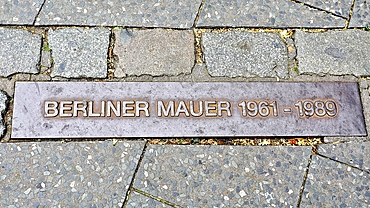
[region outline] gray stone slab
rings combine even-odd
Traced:
[[[244,0],[233,2],[225,0],[211,0],[206,1],[201,12],[199,20],[197,24],[198,27],[207,26],[219,26],[242,27],[272,27],[276,28],[293,27],[318,27],[322,28],[343,27],[345,26],[345,19],[331,15],[325,12],[319,11],[289,0],[264,0],[254,1]]]
[[[5,125],[4,116],[6,112],[5,111],[7,107],[7,103],[8,99],[7,95],[2,91],[0,91],[0,138],[2,138],[5,132],[6,127]]]
[[[370,158],[368,157],[368,153],[370,153],[370,142],[362,142],[356,143],[358,142],[354,143],[348,143],[334,144],[320,145],[318,149],[318,153],[328,157],[348,164],[357,167],[370,173]]]
[[[160,82],[153,83],[91,82],[80,83],[60,82],[56,83],[38,82],[17,82],[15,91],[12,132],[12,138],[48,138],[53,137],[62,138],[77,137],[163,137],[226,136],[331,136],[339,135],[354,136],[366,135],[365,128],[357,83],[299,83],[259,82],[208,83]],[[315,103],[314,111],[310,110],[310,102]],[[325,103],[325,111],[321,107]]]
[[[194,38],[193,31],[189,30],[169,30],[161,29],[141,30],[124,29],[115,31],[116,42],[115,40],[114,54],[116,55],[117,61],[115,65],[115,76],[120,78],[129,75],[139,76],[144,74],[153,76],[168,75],[190,74],[195,61],[194,48]]]
[[[4,0],[0,2],[0,24],[15,25],[32,25],[35,19],[37,14],[40,9],[43,2],[43,0],[38,0],[16,1]]]
[[[27,31],[19,29],[0,28],[0,76],[8,76],[12,74],[21,72],[28,73],[38,73],[38,65],[40,58],[41,36],[36,34],[32,34]]]
[[[52,57],[54,61],[54,67],[51,76],[54,77],[58,76],[70,78],[72,77],[76,78],[80,77],[99,78],[105,78],[107,75],[107,57],[108,51],[110,30],[103,28],[93,28],[89,29],[75,28],[65,28],[56,30],[50,29],[48,37],[50,49],[52,50]]]
[[[300,189],[310,153],[312,147],[265,147],[219,146],[167,146],[151,145],[147,149],[135,179],[134,187],[143,191],[181,206],[214,207],[284,207],[295,206],[298,201]]]
[[[363,27],[370,26],[370,2],[365,0],[356,0],[354,5],[353,12],[349,25],[349,27]]]
[[[119,25],[137,27],[160,27],[183,28],[188,28],[192,27],[194,21],[199,7],[201,3],[201,0],[182,0],[174,1],[170,0],[158,1],[153,0],[141,1],[122,1],[118,0],[106,1],[98,1],[100,2],[79,0],[74,2],[63,0],[47,0],[36,22],[37,25],[92,25],[114,26]]]
[[[314,155],[310,167],[301,202],[301,207],[367,207],[370,203],[370,192],[369,188],[370,180],[370,175],[364,172],[351,168],[348,166]]]
[[[297,54],[297,58],[299,65],[298,67],[301,74],[313,74],[324,75],[328,74],[335,75],[344,75],[348,74],[358,76],[366,76],[370,75],[370,60],[368,57],[370,53],[370,32],[359,30],[331,31],[320,33],[310,33],[297,30],[295,34],[296,45],[298,53]]]
[[[165,207],[167,208],[172,207],[151,198],[143,195],[136,192],[132,192],[128,201],[125,207],[128,208],[147,207]]]
[[[202,37],[202,46],[207,68],[211,76],[224,76],[235,77],[239,76],[250,77],[273,77],[288,78],[288,62],[287,48],[286,46],[278,33],[260,33],[236,31],[228,31],[230,32],[218,33],[204,33]]]
[[[340,16],[344,18],[348,18],[352,3],[352,0],[299,0],[299,2],[302,2],[313,7],[321,9],[332,13]]]
[[[54,142],[47,142],[37,143],[33,142],[19,143],[4,143],[0,144],[0,162],[1,166],[0,181],[0,193],[1,197],[0,202],[0,207],[90,207],[94,206],[101,207],[121,207],[123,202],[145,142],[124,142],[118,141],[114,146],[112,141],[97,142],[66,143]]]

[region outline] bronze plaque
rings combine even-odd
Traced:
[[[249,137],[316,136],[366,136],[366,131],[358,87],[357,83],[308,83],[274,82],[226,83],[136,82],[17,82],[15,91],[12,138],[82,138],[105,137]]]

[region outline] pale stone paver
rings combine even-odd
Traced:
[[[203,6],[197,26],[202,27],[206,26],[209,27],[266,27],[280,28],[289,27],[315,27],[313,28],[321,27],[328,28],[345,26],[345,19],[305,6],[290,0],[259,0],[255,1],[243,0],[233,2],[225,0],[207,0]]]
[[[354,6],[353,12],[350,23],[349,24],[350,27],[363,27],[370,26],[370,2],[365,0],[356,0]]]
[[[324,2],[321,0],[300,0],[297,2],[302,2],[313,7],[321,9],[325,11],[330,12],[334,14],[338,15],[344,18],[348,18],[352,3],[352,0],[334,0],[324,1]]]
[[[120,141],[114,144],[110,141],[96,142],[72,142],[68,143],[54,142],[38,142],[0,143],[0,193],[1,197],[0,202],[0,207],[90,207],[94,206],[103,207],[121,207],[145,143],[144,141],[138,141],[132,142]]]
[[[107,57],[108,51],[110,30],[103,28],[93,28],[89,29],[77,28],[65,28],[56,30],[50,29],[49,32],[48,37],[50,48],[52,51],[52,57],[54,61],[54,67],[51,74],[52,77],[61,76],[59,77],[76,78],[86,77],[91,78],[105,78],[107,75]]]
[[[41,8],[43,1],[44,0],[11,0],[13,1],[7,0],[4,0],[0,1],[0,25],[2,24],[13,25],[32,25],[35,19],[38,12]]]
[[[299,198],[299,192],[312,147],[266,147],[218,146],[171,146],[151,145],[147,149],[134,183],[134,187],[140,190],[163,199],[180,206],[213,207],[244,207],[248,206],[265,207],[271,206],[284,207],[295,206]]]
[[[346,75],[348,74],[358,76],[366,76],[370,75],[370,60],[367,55],[370,54],[370,32],[366,31],[358,30],[332,31],[311,33],[297,30],[295,36],[297,51],[298,69],[301,74],[311,74],[324,75],[328,74],[333,75]]]
[[[286,46],[278,33],[260,33],[236,31],[228,31],[230,32],[218,33],[204,33],[202,37],[202,45],[207,68],[211,76],[217,76],[236,77],[240,76],[245,77],[271,77],[288,78],[288,62],[287,48]]]
[[[116,68],[115,75],[117,77],[133,76],[148,75],[156,76],[167,75],[189,74],[194,64],[195,57],[194,54],[194,36],[192,30],[177,30],[179,31],[162,29],[142,30],[121,29],[123,30],[115,30],[115,37],[116,39],[114,51],[117,61],[115,67]]]
[[[319,156],[314,155],[310,167],[302,198],[301,207],[322,207],[326,206],[335,207],[367,207],[370,203],[370,193],[369,189],[370,179],[370,174],[330,160]]]
[[[370,142],[357,142],[355,143],[354,142],[350,143],[332,144],[320,145],[318,149],[318,153],[330,158],[356,167],[362,170],[364,170],[370,173],[370,159],[367,154],[370,152]]]
[[[31,33],[25,30],[20,29],[4,28],[0,28],[0,76],[6,77],[13,74],[18,73],[38,73],[38,66],[40,58],[41,39],[41,35]]]
[[[183,28],[190,28],[193,24],[195,18],[199,7],[201,3],[201,0],[179,0],[175,1],[169,0],[157,1],[153,0],[137,1],[123,1],[119,0],[101,1],[94,1],[76,0],[72,1],[60,0],[47,0],[36,22],[37,25],[78,25],[101,26],[113,26],[120,25],[138,27],[160,27]]]

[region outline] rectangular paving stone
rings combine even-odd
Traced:
[[[273,77],[288,78],[288,62],[287,48],[285,44],[278,33],[260,33],[236,31],[229,31],[222,33],[213,33],[211,32],[202,34],[202,44],[204,56],[208,71],[211,76],[219,76],[236,77],[240,76],[247,77]]]
[[[164,75],[169,75],[190,74],[195,61],[194,50],[194,38],[193,31],[189,30],[169,30],[161,29],[141,30],[123,29],[114,31],[115,37],[115,41],[114,54],[116,55],[115,72],[115,76],[119,78],[132,75],[136,76],[145,75],[159,76]]]
[[[289,207],[297,204],[304,174],[312,147],[263,147],[229,146],[168,146],[152,145],[147,148],[134,182],[134,187],[138,189],[183,207]]]
[[[123,1],[119,0],[101,1],[97,2],[93,1],[77,0],[73,1],[61,0],[47,0],[44,5],[36,22],[36,25],[78,25],[101,26],[113,26],[148,27],[192,28],[201,0],[180,0],[176,1],[168,0],[158,1],[154,0],[136,1]]]
[[[370,142],[355,142],[351,143],[331,144],[322,145],[319,145],[318,152],[319,153],[330,158],[334,159],[359,168],[360,169],[367,171],[370,173],[370,157],[369,159],[368,155],[370,152]]]
[[[269,27],[277,28],[292,27],[316,27],[325,28],[344,27],[346,20],[342,18],[311,8],[289,0],[265,0],[251,1],[247,0],[233,1],[233,2],[225,0],[210,0],[205,2],[196,26],[201,27],[207,26],[208,27],[216,26],[223,27]]]
[[[21,1],[16,0],[12,1],[8,0],[4,0],[0,2],[0,26],[1,24],[12,25],[32,25],[35,20],[36,16],[38,12],[41,8],[43,1],[44,0],[26,0],[28,1],[20,0]]]
[[[352,3],[352,0],[299,0],[299,2],[302,2],[315,8],[318,8],[332,13],[340,16],[344,18],[348,18]]]
[[[304,32],[298,29],[295,34],[295,38],[297,50],[297,58],[299,65],[298,67],[300,74],[313,74],[324,75],[328,74],[333,75],[345,75],[366,76],[370,76],[370,60],[367,55],[370,54],[370,32],[359,30],[331,31],[321,33],[314,33]]]
[[[349,27],[363,27],[370,26],[370,2],[365,0],[356,0],[354,5],[353,12],[349,25]]]
[[[369,174],[331,160],[314,155],[310,167],[301,202],[301,207],[324,207],[328,206],[333,207],[367,207],[370,203],[370,189],[369,191],[370,178]]]
[[[119,141],[115,144],[110,141],[98,141],[94,142],[83,142],[79,143],[73,142],[68,143],[52,142],[48,142],[0,143],[0,163],[1,167],[0,178],[0,193],[1,197],[0,202],[0,207],[94,207],[118,207],[122,206],[125,196],[145,143],[144,141],[126,142]]]
[[[55,137],[59,138],[104,137],[187,137],[202,136],[206,137],[219,136],[315,136],[338,135],[366,135],[365,128],[357,83],[281,83],[277,82],[231,83],[183,83],[179,82],[135,83],[108,83],[100,82],[80,83],[60,82],[56,83],[36,82],[17,82],[15,91],[12,133],[12,138],[46,138]]]
[[[59,77],[76,78],[84,77],[93,78],[105,78],[107,75],[107,56],[108,52],[110,31],[104,28],[93,28],[89,29],[75,28],[65,28],[56,30],[50,29],[48,33],[48,39],[50,48],[52,51],[52,57],[54,61],[54,67],[51,74],[52,77],[61,76]]]
[[[13,74],[18,73],[38,73],[38,65],[40,58],[41,39],[41,35],[31,33],[25,30],[18,29],[2,28],[0,26],[0,76],[6,77]]]

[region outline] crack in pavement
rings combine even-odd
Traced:
[[[128,190],[127,190],[125,198],[121,208],[127,207],[126,206],[130,197],[131,193],[134,189],[133,186],[135,179],[137,173],[140,167],[142,161],[144,157],[146,150],[146,149],[149,145],[148,141],[147,140],[142,151],[140,158],[138,162],[134,173],[132,177],[132,179],[129,186]]]
[[[39,15],[41,11],[44,6],[44,5],[46,2],[46,0],[44,0],[38,12],[35,17],[33,22],[32,25],[35,26],[35,24]]]
[[[303,179],[301,187],[299,194],[299,196],[297,204],[297,206],[295,207],[299,208],[302,200],[303,194],[305,187],[305,186],[307,179],[311,163],[313,155],[314,154],[315,154],[316,147],[313,147],[312,150],[312,152],[309,158],[305,173]]]
[[[357,170],[361,171],[362,172],[366,172],[364,173],[370,174],[370,171],[365,170],[360,168],[344,162],[337,160],[321,154],[319,153],[315,154],[317,155],[332,161],[345,165]]]
[[[343,19],[347,19],[346,17],[336,14],[330,11],[328,11],[324,9],[319,8],[303,2],[298,0],[289,0],[298,4],[299,4],[303,5],[312,9],[319,10],[317,11],[325,12],[329,14]]]
[[[135,188],[133,188],[133,192],[134,191],[145,196],[153,199],[169,206],[174,207],[181,208],[181,206],[175,204],[161,198],[150,194]]]

